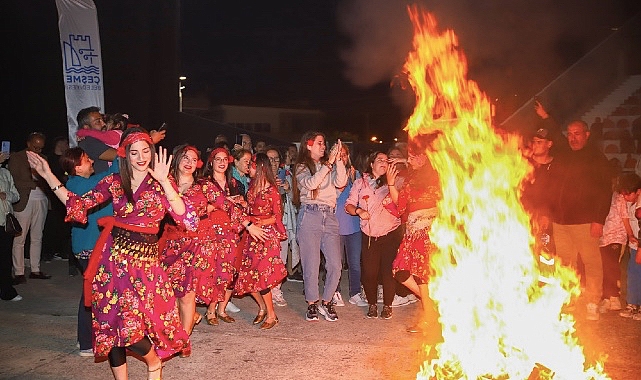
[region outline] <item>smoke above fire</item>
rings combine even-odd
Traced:
[[[504,0],[486,1],[464,0],[432,1],[382,0],[347,0],[338,7],[338,24],[348,41],[341,52],[345,76],[355,87],[366,88],[382,82],[391,82],[391,96],[397,103],[411,110],[413,95],[405,95],[403,79],[397,77],[411,47],[411,25],[406,13],[406,6],[411,3],[420,5],[434,14],[442,27],[455,30],[469,62],[469,74],[492,99],[522,104],[560,74],[610,33],[612,29],[621,25],[630,14],[625,15],[627,1],[570,0],[561,2],[550,0],[529,1],[523,0]]]

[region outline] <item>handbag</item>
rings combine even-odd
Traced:
[[[7,213],[6,216],[5,231],[9,234],[13,236],[18,236],[22,234],[22,228],[17,219],[13,213]]]
[[[22,234],[22,228],[20,224],[14,214],[10,212],[6,212],[5,232],[8,234],[12,236],[18,236]],[[4,208],[4,202],[0,202],[1,203],[2,203]]]

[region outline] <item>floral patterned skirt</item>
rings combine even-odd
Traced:
[[[430,275],[430,266],[429,268],[430,255],[437,250],[436,246],[431,242],[429,235],[431,224],[436,214],[436,208],[413,211],[408,217],[405,233],[396,257],[392,264],[394,275],[399,271],[409,271],[410,274],[418,278],[421,283],[427,283]]]
[[[257,241],[250,237],[244,240],[244,244],[242,258],[242,262],[239,270],[238,279],[235,285],[235,292],[240,295],[269,289],[282,282],[287,275],[287,270],[280,256],[280,251],[281,247],[280,242],[282,235],[271,225],[262,227],[268,236],[265,242]]]
[[[202,250],[207,253],[212,265],[212,270],[207,285],[210,289],[210,302],[220,302],[224,300],[225,292],[231,285],[238,271],[239,263],[239,255],[238,236],[229,225],[212,225],[212,236],[216,237],[203,243]]]
[[[159,261],[157,244],[154,240],[155,235],[130,233],[122,234],[114,229],[104,248],[97,272],[92,284],[92,307],[94,339],[94,352],[97,357],[106,356],[113,347],[124,347],[136,343],[146,336],[150,338],[159,357],[164,359],[190,346],[189,337],[181,325],[172,286]]]

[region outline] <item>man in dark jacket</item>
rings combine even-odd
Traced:
[[[609,211],[612,193],[612,174],[607,158],[591,144],[588,146],[589,130],[585,122],[579,120],[570,122],[567,128],[567,141],[570,149],[557,157],[552,167],[550,209],[553,222],[554,239],[558,256],[565,265],[576,266],[577,258],[580,253],[585,269],[585,299],[587,303],[587,320],[599,320],[598,305],[601,298],[603,277],[601,257],[599,249],[599,238],[602,234],[605,221]]]

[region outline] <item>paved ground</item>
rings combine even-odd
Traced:
[[[250,298],[233,300],[242,310],[235,316],[237,323],[210,326],[202,322],[193,333],[193,356],[185,359],[176,358],[167,362],[164,371],[164,379],[299,379],[313,377],[329,379],[413,379],[425,357],[423,349],[424,340],[434,340],[433,336],[421,337],[406,333],[405,328],[413,321],[418,308],[417,304],[395,309],[392,320],[371,320],[364,317],[365,309],[350,305],[337,309],[340,317],[338,322],[321,321],[312,323],[304,321],[305,304],[300,283],[287,283],[282,287],[289,306],[276,309],[281,323],[272,330],[261,331],[250,324],[258,308]],[[80,357],[76,348],[76,312],[81,283],[80,277],[68,277],[66,262],[43,263],[43,270],[54,275],[52,280],[33,280],[17,287],[24,300],[17,302],[0,302],[0,379],[112,379],[107,362],[95,363],[93,359]],[[589,357],[607,355],[606,370],[614,380],[631,380],[641,378],[641,321],[627,320],[610,311],[597,322],[583,322],[578,314],[577,331]],[[146,379],[145,364],[131,356],[129,362],[130,379]]]

